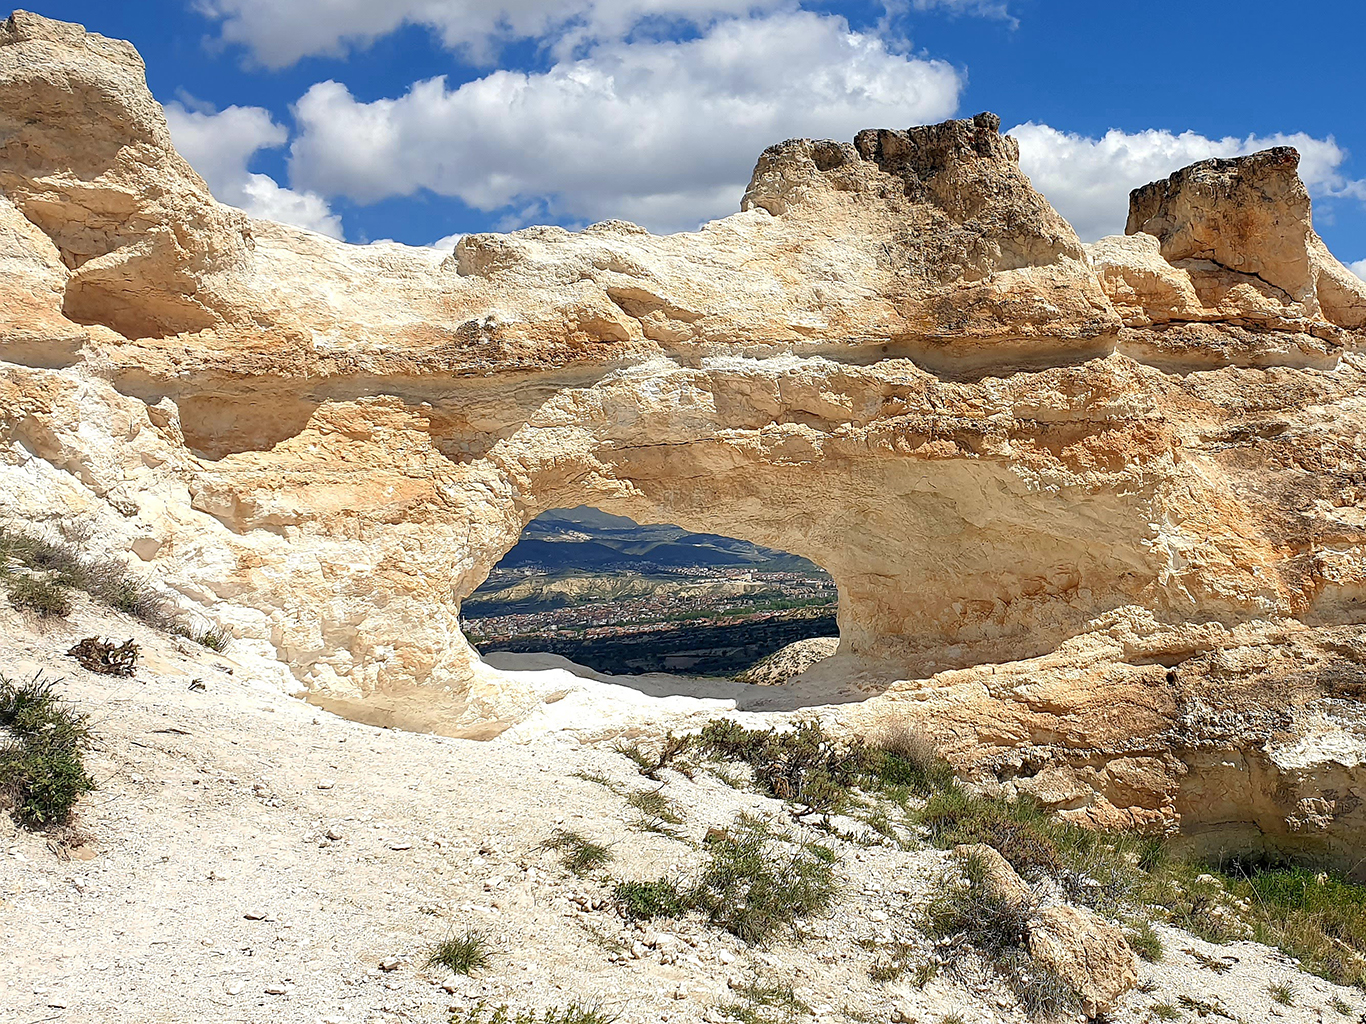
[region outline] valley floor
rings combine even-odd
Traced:
[[[596,1003],[628,1023],[782,1019],[777,1010],[747,1005],[756,988],[791,986],[790,1019],[830,1021],[1024,1021],[1012,996],[986,973],[875,981],[868,971],[882,951],[902,945],[929,959],[935,947],[921,930],[921,914],[952,864],[946,853],[917,843],[906,849],[868,834],[855,843],[795,822],[784,804],[731,786],[712,773],[661,772],[663,792],[682,813],[678,837],[632,829],[638,816],[623,795],[654,788],[620,752],[558,741],[486,743],[383,729],[339,718],[286,694],[234,661],[83,603],[69,619],[48,624],[0,607],[0,673],[15,681],[42,672],[91,715],[97,739],[89,760],[100,787],[80,804],[78,846],[15,829],[6,818],[0,844],[0,1022],[441,1022],[484,1001],[514,1010]],[[751,948],[696,916],[636,924],[615,913],[610,879],[651,879],[695,870],[708,829],[726,829],[746,810],[835,848],[842,889],[832,914],[806,921],[765,948]],[[1183,1019],[1304,1022],[1357,1020],[1366,1004],[1361,994],[1304,974],[1283,954],[1247,941],[1217,946],[1161,925],[1165,959],[1141,965],[1141,988],[1128,995],[1113,1019],[1139,1023],[1174,1008]],[[75,640],[96,633],[142,644],[141,666],[131,680],[90,674],[63,653]],[[468,979],[423,966],[433,944],[471,928],[488,936],[494,961]],[[597,875],[574,876],[541,844],[558,829],[578,831],[609,846],[613,859]],[[1276,1002],[1270,986],[1290,985],[1293,1006]]]

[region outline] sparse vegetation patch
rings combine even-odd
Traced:
[[[690,909],[705,914],[710,920],[749,944],[760,944],[800,918],[827,911],[839,889],[835,877],[836,856],[827,846],[801,841],[752,816],[742,815],[729,831],[711,836],[706,844],[709,860],[694,884],[684,888],[669,880],[619,883],[615,891],[616,900],[630,917],[678,916]]]
[[[134,574],[123,562],[112,558],[88,556],[80,547],[84,535],[78,528],[72,531],[76,539],[56,543],[29,532],[0,525],[0,576],[13,606],[45,616],[65,617],[71,610],[69,591],[82,591],[97,601],[140,620],[157,629],[183,636],[216,651],[224,651],[233,637],[224,627],[197,629],[187,626],[168,604],[167,600],[145,579]]]
[[[1003,980],[1030,1018],[1054,1018],[1078,1010],[1079,997],[1071,984],[1034,960],[1028,952],[1029,923],[1038,907],[1036,902],[1009,898],[986,883],[986,866],[976,858],[969,858],[964,867],[966,886],[946,885],[943,892],[930,903],[926,915],[929,933],[948,941],[942,952],[959,971],[969,957],[977,957]]]
[[[68,824],[77,799],[95,786],[85,766],[82,751],[90,738],[87,716],[75,710],[55,692],[55,682],[36,676],[24,683],[16,683],[0,675],[0,777],[0,801],[21,825],[34,829]]]
[[[755,980],[736,989],[737,1000],[718,1007],[722,1016],[747,1024],[786,1024],[811,1013],[810,1008],[796,996],[791,986],[779,984],[768,984]]]
[[[566,1006],[541,1010],[523,1009],[514,1011],[506,1004],[491,1007],[483,1000],[471,1008],[452,1010],[449,1019],[450,1024],[610,1024],[617,1020],[617,1015],[595,1006],[572,1003]]]
[[[487,940],[482,933],[472,930],[460,935],[452,935],[443,940],[432,949],[426,961],[426,967],[443,967],[454,973],[468,975],[473,971],[490,965],[492,958]]]
[[[556,830],[549,839],[542,843],[542,848],[559,852],[561,856],[561,863],[565,868],[578,876],[603,867],[613,859],[613,854],[607,846],[595,842],[580,833],[570,830]]]

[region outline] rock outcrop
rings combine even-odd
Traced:
[[[1133,195],[1129,235],[1085,247],[1019,171],[1016,147],[990,115],[918,129],[861,132],[852,144],[795,140],[764,151],[739,213],[690,233],[658,238],[624,222],[467,236],[451,255],[392,244],[350,246],[223,208],[176,153],[132,47],[20,12],[0,32],[0,512],[40,530],[75,529],[131,561],[186,608],[233,630],[239,655],[278,660],[315,699],[372,707],[414,701],[445,731],[520,736],[574,702],[484,665],[459,633],[459,605],[542,510],[581,505],[782,547],[824,565],[840,588],[840,653],[829,662],[850,680],[831,715],[851,728],[897,715],[921,720],[965,771],[1084,819],[1339,855],[1366,835],[1366,741],[1358,713],[1366,640],[1366,514],[1362,339],[1366,288],[1330,256],[1313,229],[1292,150],[1197,165]],[[755,708],[825,704],[830,692],[802,684],[761,690]],[[585,739],[607,734],[587,718],[560,724]]]
[[[956,859],[963,863],[972,885],[978,886],[992,900],[1019,908],[1026,914],[1023,935],[1032,960],[1073,987],[1084,1015],[1091,1020],[1114,1009],[1124,994],[1138,985],[1138,961],[1121,928],[1087,908],[1054,900],[1045,904],[1030,888],[1001,853],[989,845],[979,843],[959,845],[952,850]]]
[[[812,637],[789,644],[767,656],[735,676],[738,681],[758,685],[782,685],[822,661],[833,656],[838,651],[839,637]]]

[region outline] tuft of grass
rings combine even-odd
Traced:
[[[639,830],[658,833],[677,839],[679,834],[674,826],[681,825],[683,820],[674,803],[665,796],[661,790],[643,790],[628,794],[626,800],[629,805],[641,813],[632,825]]]
[[[1169,1021],[1179,1019],[1181,1015],[1180,1010],[1174,1005],[1168,1002],[1160,1002],[1152,1005],[1149,1009],[1153,1016],[1158,1020]]]
[[[707,845],[710,859],[689,896],[690,905],[749,945],[761,944],[782,928],[792,926],[797,919],[828,911],[838,891],[835,875],[836,855],[827,847],[813,842],[798,842],[787,832],[777,832],[760,819],[744,813],[730,831],[712,839]]]
[[[558,851],[561,856],[561,863],[565,869],[577,875],[582,875],[603,867],[613,859],[612,851],[606,846],[595,842],[578,832],[563,829],[554,831],[551,837],[541,844],[542,849]]]
[[[1147,962],[1160,962],[1164,955],[1164,948],[1161,940],[1150,921],[1143,921],[1134,929],[1130,930],[1125,933],[1126,940],[1134,953]]]
[[[659,752],[653,755],[648,752],[637,743],[620,742],[615,746],[615,750],[635,763],[640,774],[653,781],[660,783],[659,772],[674,763],[677,758],[691,747],[693,742],[691,737],[668,733]]]
[[[627,797],[627,803],[647,816],[658,819],[669,824],[681,824],[683,819],[677,814],[674,804],[663,793],[661,789],[632,792]]]
[[[1216,1016],[1237,1022],[1238,1018],[1229,1013],[1217,1002],[1212,1002],[1184,994],[1177,997],[1180,1007],[1194,1013],[1201,1018]]]
[[[956,782],[952,767],[940,754],[932,738],[925,733],[904,724],[895,724],[885,728],[873,737],[868,747],[876,755],[873,760],[873,774],[880,788],[885,791],[905,788],[922,797],[951,788]]]
[[[176,624],[168,630],[174,635],[179,636],[219,653],[226,651],[234,638],[232,633],[224,626],[216,626],[203,630],[195,630],[183,625]]]
[[[572,777],[596,784],[615,792],[616,788],[612,781],[605,774],[580,770],[572,773]]]
[[[1279,1004],[1290,1007],[1294,1005],[1296,996],[1296,990],[1294,986],[1287,982],[1268,984],[1268,991],[1272,999]]]
[[[940,1019],[940,1024],[966,1024],[965,1019],[959,1014],[955,1012],[944,1015]]]
[[[915,947],[903,942],[898,942],[889,949],[882,951],[872,962],[868,970],[871,981],[889,982],[898,980],[911,970],[912,963],[915,958]],[[921,961],[915,968],[913,977],[919,979],[928,966],[932,972],[924,976],[924,981],[916,981],[917,987],[921,987],[933,977],[934,964],[930,961]]]
[[[791,986],[779,984],[766,984],[757,980],[741,986],[735,990],[741,1000],[718,1007],[720,1014],[745,1024],[786,1024],[811,1013],[810,1008],[796,996]]]
[[[1349,1016],[1353,1014],[1353,1008],[1340,996],[1335,995],[1330,999],[1328,1004],[1333,1010],[1342,1015]]]
[[[512,1011],[507,1004],[491,1006],[481,999],[475,1006],[464,1009],[452,1009],[449,1018],[449,1024],[612,1024],[618,1019],[617,1015],[595,1005],[571,1003],[564,1007],[554,1007],[541,1010],[522,1010]]]
[[[67,825],[79,796],[94,789],[95,784],[85,767],[82,750],[90,739],[87,716],[75,710],[55,692],[55,681],[42,679],[40,674],[21,684],[0,675],[0,726],[10,737],[0,748],[0,800],[20,824],[31,829]]]
[[[486,937],[480,932],[469,930],[461,935],[450,935],[435,946],[430,952],[426,961],[426,967],[443,967],[454,973],[467,975],[476,970],[489,966],[493,960]]]
[[[689,909],[686,894],[680,891],[674,883],[664,879],[650,881],[624,881],[617,884],[614,890],[614,897],[627,915],[635,919],[649,919],[659,917],[679,917]]]
[[[34,612],[41,617],[65,617],[70,613],[72,606],[66,588],[42,576],[11,574],[6,579],[6,589],[10,602],[15,608]]]

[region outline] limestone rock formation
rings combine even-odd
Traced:
[[[1086,1018],[1092,1019],[1114,1008],[1120,997],[1138,984],[1137,960],[1119,928],[1084,907],[1055,905],[1042,908],[1030,924],[1028,941],[1031,956],[1059,976],[1067,979],[1076,987]]]
[[[1033,900],[1033,893],[1002,854],[993,847],[983,843],[959,844],[953,850],[954,857],[966,866],[974,863],[982,876],[975,880],[993,898],[1005,903],[1021,906],[1029,905]]]
[[[962,844],[953,849],[954,856],[974,873],[968,876],[993,899],[1028,912],[1024,935],[1032,959],[1072,986],[1088,1020],[1113,1010],[1122,996],[1138,984],[1137,960],[1121,929],[1087,908],[1056,902],[1044,905],[1001,853],[987,844]]]
[[[792,643],[765,657],[736,676],[737,681],[758,685],[781,685],[806,671],[814,665],[834,655],[839,647],[839,637],[813,637]]]
[[[296,686],[335,708],[421,708],[418,720],[454,734],[525,737],[552,728],[583,739],[607,738],[619,720],[551,683],[486,667],[459,633],[459,605],[541,511],[581,505],[778,546],[824,565],[840,589],[840,648],[818,681],[756,692],[747,707],[785,711],[837,702],[822,713],[852,729],[898,716],[923,723],[967,774],[1008,791],[1029,791],[1073,818],[1342,856],[1366,835],[1366,742],[1358,712],[1366,652],[1366,467],[1362,285],[1323,248],[1289,150],[1196,166],[1134,194],[1128,236],[1085,247],[1019,171],[1016,147],[990,115],[920,129],[861,132],[851,144],[797,139],[765,150],[739,213],[689,233],[658,238],[624,222],[467,236],[450,256],[396,244],[351,246],[219,206],[176,152],[132,47],[20,11],[0,31],[0,514],[42,531],[75,530],[136,565],[186,609],[233,630],[235,656],[286,666]]]

